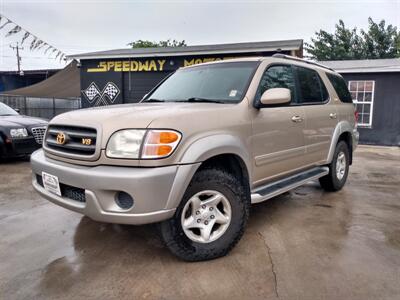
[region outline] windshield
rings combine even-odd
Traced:
[[[193,102],[211,102],[236,103],[242,100],[245,94],[250,81],[259,63],[255,60],[250,62],[233,62],[221,63],[195,67],[179,70],[166,80],[150,95],[143,101],[164,102],[182,102],[186,101]]]
[[[10,107],[4,104],[5,103],[0,103],[0,116],[13,115],[18,115],[18,113]]]

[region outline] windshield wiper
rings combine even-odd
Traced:
[[[165,100],[150,98],[152,99],[149,99],[142,102],[165,102]]]
[[[227,102],[221,100],[211,99],[196,97],[193,97],[189,98],[183,101],[190,102],[195,102],[212,103],[219,103],[223,104]]]

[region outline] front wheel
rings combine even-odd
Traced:
[[[184,197],[173,218],[161,223],[161,235],[166,245],[175,255],[184,260],[189,261],[199,261],[212,259],[226,255],[235,245],[242,236],[249,215],[250,199],[240,181],[231,174],[219,169],[203,169],[196,173],[185,193]]]
[[[336,146],[335,151],[332,162],[329,166],[329,172],[327,175],[320,178],[319,181],[322,188],[328,191],[337,191],[341,189],[344,185],[347,179],[349,168],[349,160],[350,158],[348,145],[344,141],[340,141]]]

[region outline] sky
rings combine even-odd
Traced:
[[[0,0],[0,13],[48,43],[58,48],[68,55],[80,53],[121,48],[128,48],[127,43],[140,39],[156,41],[170,39],[185,40],[188,45],[195,45],[294,39],[309,41],[316,31],[322,29],[332,32],[338,20],[342,19],[348,27],[366,28],[370,16],[376,21],[383,20],[400,28],[400,0],[324,0],[306,1],[302,0],[226,1],[221,0],[175,1],[162,1],[82,0],[39,1],[35,0]],[[44,54],[44,48],[37,51],[29,51],[29,42],[25,42],[20,54],[22,58],[21,65],[23,70],[54,68],[63,68],[66,64]],[[6,38],[7,29],[13,29],[11,24],[0,31],[0,70],[17,70],[16,52],[9,47],[22,39],[23,33]]]

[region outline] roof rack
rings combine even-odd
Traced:
[[[297,61],[305,63],[312,65],[313,65],[326,69],[333,71],[335,71],[335,70],[326,66],[315,62],[309,61],[296,57],[279,53],[275,53],[277,54],[273,54],[272,57],[285,59]]]

